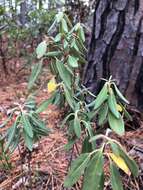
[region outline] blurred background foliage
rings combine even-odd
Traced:
[[[19,70],[22,70],[26,66],[30,66],[33,61],[35,57],[34,51],[37,45],[43,38],[48,32],[48,30],[54,18],[56,13],[60,11],[65,11],[73,23],[81,22],[85,24],[87,29],[87,38],[90,33],[90,29],[92,25],[92,20],[91,18],[93,13],[93,9],[95,2],[95,0],[79,0],[0,0],[0,70],[4,71],[5,75],[13,73],[19,73]],[[53,28],[52,33],[55,32]],[[16,69],[18,66],[18,70]]]

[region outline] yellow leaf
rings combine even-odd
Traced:
[[[118,104],[116,106],[118,111],[121,112],[123,111],[122,107]]]
[[[127,175],[131,175],[131,173],[128,167],[125,162],[120,156],[116,156],[115,154],[111,153],[109,153],[109,155],[118,167],[124,171]]]
[[[48,91],[50,93],[56,90],[57,86],[58,86],[55,80],[55,78],[54,78],[50,80],[47,85]]]

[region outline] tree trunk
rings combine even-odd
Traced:
[[[27,21],[27,12],[26,14],[27,9],[27,5],[26,0],[25,0],[21,2],[20,7],[20,22],[22,26],[23,27],[24,27]]]
[[[89,49],[88,58],[88,63],[85,69],[84,80],[85,85],[89,87],[93,93],[97,93],[101,85],[100,78],[109,78],[110,74],[115,78],[120,89],[129,99],[132,105],[138,106],[138,108],[143,109],[143,0],[97,0],[94,16],[92,36]]]

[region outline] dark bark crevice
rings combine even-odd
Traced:
[[[125,11],[121,11],[119,14],[117,25],[117,27],[116,31],[113,36],[110,43],[106,48],[105,52],[103,56],[103,77],[105,78],[109,78],[110,74],[111,76],[110,69],[110,62],[112,58],[120,40],[124,30],[125,20]]]
[[[136,63],[136,59],[138,55],[139,45],[140,45],[141,33],[142,35],[141,29],[143,18],[143,17],[141,17],[137,28],[136,35],[134,41],[133,52],[131,58],[129,72],[129,79],[133,77],[131,77],[133,72],[135,61]],[[130,80],[128,80],[128,83],[126,85],[126,90],[125,92],[128,96],[128,89],[130,86]]]
[[[101,16],[101,27],[100,31],[99,36],[98,38],[102,38],[102,37],[104,34],[106,30],[107,21],[107,17],[111,10],[110,7],[110,3],[108,2],[104,11]]]
[[[138,12],[140,5],[140,0],[135,0],[134,3],[135,3],[134,6],[134,15]]]
[[[139,22],[137,30],[134,44],[133,53],[133,57],[137,56],[138,51],[139,47],[140,40],[141,34],[141,29],[143,18],[142,16]]]

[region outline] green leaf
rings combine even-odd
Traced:
[[[75,115],[74,122],[74,130],[77,137],[80,138],[81,134],[81,127],[79,118],[76,116]]]
[[[104,174],[103,172],[101,177],[99,190],[104,190],[104,183],[105,179]]]
[[[49,52],[45,54],[45,56],[50,57],[56,58],[54,57],[62,55],[62,52],[60,51],[52,51],[54,52]]]
[[[61,61],[57,60],[56,62],[56,66],[60,76],[64,83],[67,87],[69,89],[71,89],[71,74],[70,73],[65,66]]]
[[[63,86],[66,99],[71,108],[74,110],[75,104],[74,106],[74,101],[73,97],[72,97],[70,92],[69,91],[66,87],[67,86]]]
[[[32,98],[28,98],[24,104],[24,108],[25,107],[31,110],[31,109],[34,110],[35,110],[36,106],[36,103],[34,99]]]
[[[35,64],[32,69],[32,72],[30,76],[28,85],[28,89],[31,89],[32,88],[40,73],[42,68],[42,62],[38,62],[40,63]]]
[[[10,146],[12,146],[10,148],[10,152],[13,153],[14,151],[18,146],[20,142],[20,129],[17,129],[16,132],[16,134],[13,141]]]
[[[69,44],[67,40],[64,39],[64,49],[67,49]]]
[[[103,105],[100,109],[98,113],[98,120],[99,118],[98,122],[99,126],[103,125],[106,120],[108,112],[108,104],[107,103],[103,104]]]
[[[74,116],[74,113],[71,113],[67,115],[62,122],[61,127],[61,128],[64,127],[64,126],[66,123],[70,118],[70,117]]]
[[[127,104],[129,104],[129,102],[122,94],[117,87],[115,83],[113,83],[115,90],[118,96],[121,100]]]
[[[52,103],[54,98],[52,97],[50,98],[49,99],[42,102],[38,107],[36,111],[36,113],[40,113],[46,110],[48,106]]]
[[[128,155],[118,144],[118,146],[121,158],[122,157],[123,158],[127,165],[134,177],[137,177],[139,173],[139,168],[135,161],[130,157]]]
[[[29,138],[29,134],[28,136],[27,134],[24,129],[23,133],[25,144],[27,148],[31,151],[32,151],[33,147],[33,140],[30,136]]]
[[[125,117],[130,121],[133,121],[132,117],[128,111],[122,106],[122,108],[124,112]]]
[[[12,143],[12,141],[13,141],[16,134],[17,124],[17,120],[16,120],[13,125],[8,132],[7,136],[8,134],[8,140],[5,147],[5,151],[7,151],[7,150]]]
[[[86,136],[83,142],[82,147],[82,153],[88,153],[92,151],[92,145],[89,141],[90,137],[88,136]]]
[[[45,55],[47,49],[47,45],[46,41],[44,41],[40,43],[36,49],[37,58],[39,59]]]
[[[119,172],[116,166],[110,161],[110,165],[111,179],[111,183],[113,190],[123,190],[123,186]]]
[[[93,137],[93,130],[91,125],[90,122],[88,122],[84,121],[84,123],[81,119],[81,121],[85,127],[88,131],[90,138]],[[91,145],[92,143],[92,149],[94,150],[96,147],[96,142],[92,142]]]
[[[61,41],[61,37],[62,37],[61,33],[58,33],[54,39],[55,42],[57,42]]]
[[[30,115],[30,119],[32,119],[30,121],[33,126],[34,124],[33,131],[37,133],[36,134],[41,136],[45,136],[50,135],[48,134],[52,131],[50,129],[46,127],[45,123],[34,115]]]
[[[105,101],[106,99],[107,101],[108,96],[108,92],[107,83],[105,83],[102,89],[95,100],[94,104],[95,103],[94,109],[98,109]]]
[[[22,113],[22,115],[21,119],[23,127],[25,131],[29,137],[33,138],[33,130],[28,117],[26,114]]]
[[[70,171],[69,171],[68,175],[65,180],[64,185],[66,187],[71,187],[78,181],[80,177],[83,173],[90,159],[90,155],[87,153],[83,154],[82,154],[75,160],[73,161],[75,162],[72,162]]]
[[[67,33],[68,32],[68,28],[66,20],[63,18],[62,21],[62,27],[63,31]]]
[[[94,136],[93,135],[93,130],[91,125],[90,122],[86,121],[88,122],[82,120],[81,121],[85,127],[88,131],[90,137]]]
[[[114,131],[119,135],[124,135],[125,131],[125,128],[123,119],[121,115],[120,116],[118,120],[110,111],[108,114],[108,121],[110,126],[113,131]]]
[[[74,68],[78,68],[78,58],[74,57],[69,55],[68,60],[69,65]]]
[[[78,23],[74,26],[74,30],[77,32],[79,29],[81,25],[82,24]]]
[[[72,47],[77,51],[75,52],[80,52],[79,47],[78,49],[77,43],[75,39],[73,39],[71,44],[71,48]]]
[[[85,42],[85,36],[84,31],[82,26],[80,26],[79,29],[79,36],[82,41]]]
[[[90,188],[90,190],[102,190],[103,184],[101,186],[101,181],[103,177],[103,155],[101,151],[98,151],[93,157],[89,163],[88,166],[85,171],[83,185],[83,189],[81,190],[89,190],[89,186]]]
[[[118,119],[119,119],[120,115],[117,109],[117,104],[114,93],[113,92],[112,90],[110,94],[108,97],[108,105],[110,109],[110,110],[114,116]]]
[[[111,141],[110,143],[112,150],[115,155],[120,156],[120,153],[119,148],[117,144]]]

